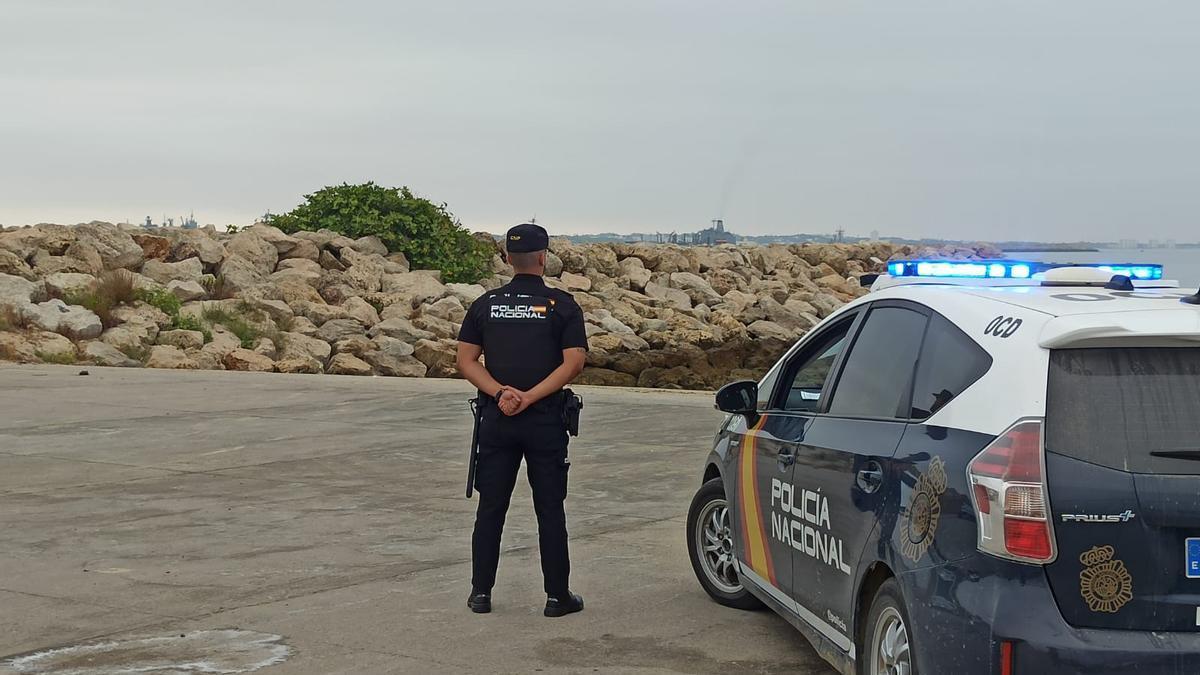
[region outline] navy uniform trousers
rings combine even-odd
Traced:
[[[490,591],[494,584],[500,555],[502,530],[522,459],[526,464],[538,524],[540,553],[545,593],[557,597],[567,597],[570,569],[564,501],[566,497],[569,462],[567,452],[568,436],[560,411],[530,408],[516,417],[505,416],[494,403],[488,401],[483,409],[479,437],[479,454],[476,475],[476,488],[480,496],[472,538],[473,566],[472,587],[477,591]]]

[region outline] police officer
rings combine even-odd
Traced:
[[[549,240],[545,229],[533,223],[512,227],[504,238],[507,257],[516,274],[509,284],[484,294],[471,305],[460,332],[457,359],[458,371],[479,390],[482,406],[479,433],[479,452],[475,484],[480,496],[472,540],[473,575],[468,607],[476,613],[491,612],[491,593],[499,560],[502,529],[522,458],[526,464],[538,523],[541,564],[547,601],[543,615],[555,618],[583,610],[583,599],[568,589],[570,567],[564,506],[569,465],[567,453],[568,435],[563,416],[564,389],[583,369],[587,345],[582,311],[569,294],[546,286],[543,277]]]

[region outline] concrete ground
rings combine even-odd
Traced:
[[[474,503],[462,495],[469,436],[468,385],[454,381],[106,369],[9,366],[0,369],[0,673],[258,672],[269,673],[831,673],[802,637],[773,613],[733,611],[710,602],[692,575],[684,544],[685,513],[719,417],[708,395],[585,388],[584,436],[573,441],[569,514],[575,587],[588,600],[585,613],[555,620],[543,618],[535,523],[525,482],[514,497],[492,615],[471,615],[464,605],[469,585],[469,537]]]

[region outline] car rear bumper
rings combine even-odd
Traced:
[[[1047,637],[1026,636],[1013,647],[1014,665],[1013,674],[1036,673],[1143,674],[1191,674],[1200,672],[1200,636],[1186,633],[1162,633],[1068,628],[1064,633]]]
[[[979,554],[957,562],[908,572],[899,577],[914,628],[918,663],[922,672],[1001,673],[1001,644],[1012,642],[1013,675],[1085,673],[1095,675],[1135,673],[1149,675],[1176,675],[1200,673],[1200,633],[1083,629],[1070,626],[1061,616],[1042,567],[1016,564]]]

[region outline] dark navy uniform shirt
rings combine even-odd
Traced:
[[[534,387],[563,363],[562,351],[571,348],[587,348],[583,312],[570,294],[547,286],[539,275],[517,274],[509,284],[485,293],[473,302],[463,322],[459,336],[459,341],[482,346],[485,367],[499,383],[525,391]]]

